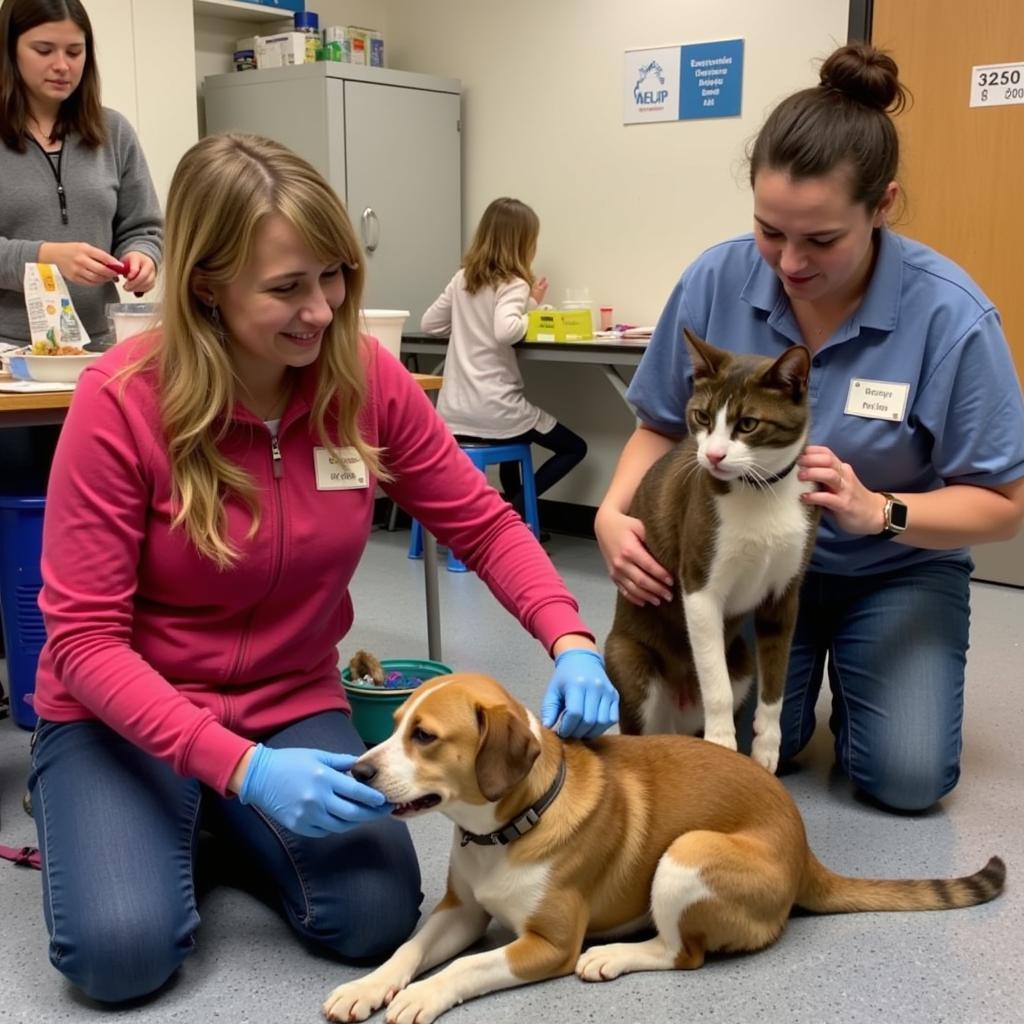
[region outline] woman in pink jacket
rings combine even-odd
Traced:
[[[45,523],[41,604],[49,638],[40,660],[30,783],[43,858],[44,905],[53,964],[91,997],[112,1003],[156,991],[192,950],[198,925],[192,870],[199,824],[225,834],[272,885],[292,927],[305,939],[348,959],[383,957],[413,929],[421,899],[418,868],[409,834],[377,794],[346,774],[363,746],[352,726],[339,676],[337,646],[354,619],[348,587],[368,537],[377,483],[455,551],[556,659],[541,718],[564,735],[595,736],[617,718],[617,698],[576,604],[525,525],[464,456],[409,373],[356,326],[363,285],[361,254],[342,204],[313,168],[280,145],[247,135],[204,138],[183,157],[170,188],[166,224],[166,285],[160,330],[110,350],[82,376],[54,458]],[[331,460],[343,460],[349,472],[340,478]]]

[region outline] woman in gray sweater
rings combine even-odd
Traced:
[[[0,340],[28,343],[29,331],[22,288],[26,262],[56,263],[68,284],[77,313],[93,340],[103,341],[108,332],[104,304],[119,301],[113,282],[123,275],[125,288],[140,295],[153,288],[162,247],[162,221],[156,194],[136,134],[122,115],[102,107],[92,30],[87,13],[79,0],[3,0],[0,13],[0,175],[4,187],[0,210]]]

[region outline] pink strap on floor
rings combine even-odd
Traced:
[[[0,858],[11,861],[17,865],[30,867],[37,870],[41,870],[41,857],[38,848],[26,846],[19,849],[0,845]]]

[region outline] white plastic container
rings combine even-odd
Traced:
[[[397,310],[365,309],[361,312],[362,331],[377,338],[383,346],[391,352],[396,358],[400,357],[401,342],[404,325],[410,314],[408,310]]]
[[[115,343],[119,343],[128,338],[154,328],[159,320],[159,305],[154,303],[111,303],[106,306],[106,315],[114,334]]]

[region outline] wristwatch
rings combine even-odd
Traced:
[[[883,528],[878,535],[885,538],[893,538],[905,531],[908,525],[908,506],[889,492],[880,492],[886,500],[883,510]]]

